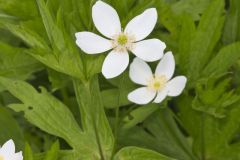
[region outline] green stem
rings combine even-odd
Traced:
[[[115,141],[113,151],[113,156],[115,152],[117,147],[118,142],[118,138],[119,122],[119,111],[120,105],[121,93],[121,89],[123,85],[123,83],[125,79],[125,75],[124,75],[120,78],[119,83],[120,84],[119,87],[118,101],[117,103],[118,105],[116,109],[115,110],[115,119],[116,117],[115,121],[114,132]]]
[[[93,122],[94,129],[96,134],[95,133],[96,137],[97,143],[98,146],[101,159],[101,160],[105,160],[102,148],[99,135],[97,129],[96,125],[96,121]]]
[[[93,98],[91,94],[91,86],[93,82],[89,80],[88,82],[81,82],[80,80],[74,79],[74,86],[75,92],[79,106],[81,106],[80,108],[82,127],[84,131],[93,129],[93,132],[96,137],[97,146],[101,160],[106,160],[104,156],[103,149],[101,145],[101,141],[97,127],[97,126],[96,122],[98,121],[96,118],[96,114],[95,116],[96,111],[91,109],[90,108],[92,104],[87,103],[93,101]],[[81,92],[84,92],[85,96],[81,96]],[[96,113],[100,114],[99,112]],[[88,117],[88,118],[86,117],[87,115]],[[90,127],[93,126],[93,128]]]
[[[204,113],[201,113],[201,127],[200,125],[201,129],[200,127],[201,131],[200,130],[201,134],[201,160],[205,160],[206,159],[205,156],[205,144],[204,131],[204,127],[205,123],[204,122],[204,117],[205,119]]]
[[[115,117],[116,117],[115,121],[114,132],[115,142],[114,146],[114,150],[115,152],[116,148],[118,140],[118,135],[119,121],[119,106],[118,106],[115,111]]]

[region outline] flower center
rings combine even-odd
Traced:
[[[124,44],[125,46],[128,41],[128,37],[124,34],[120,34],[117,39],[118,44],[122,46],[123,46]]]
[[[4,160],[4,157],[0,155],[0,160]]]
[[[134,36],[132,36],[132,35],[121,32],[122,33],[117,34],[113,36],[112,44],[115,51],[120,52],[127,52],[127,50],[129,50],[133,49],[135,40]]]
[[[167,81],[166,76],[162,75],[163,76],[155,76],[149,81],[148,88],[152,90],[157,91],[162,90],[165,86]]]

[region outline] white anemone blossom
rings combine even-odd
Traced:
[[[109,5],[101,1],[97,1],[92,8],[92,17],[96,28],[105,38],[102,37],[90,32],[79,32],[75,34],[76,38],[76,43],[85,53],[90,54],[97,54],[111,50],[105,59],[102,67],[102,71],[103,75],[107,78],[113,78],[121,74],[128,66],[129,62],[129,58],[128,51],[130,51],[135,55],[145,61],[150,62],[158,60],[163,56],[163,52],[166,47],[165,43],[157,39],[153,39],[143,40],[151,33],[154,28],[156,24],[158,15],[155,8],[151,8],[146,10],[141,14],[132,19],[126,26],[124,30],[122,28],[119,17],[115,9]]]
[[[10,140],[8,141],[1,147],[0,148],[0,160],[23,160],[22,152],[15,153],[15,145],[13,141],[14,140]]]
[[[130,66],[130,71],[129,73],[131,80],[137,84],[144,85],[144,87],[139,88],[129,93],[128,98],[131,102],[133,102],[137,104],[146,104],[152,101],[152,99],[154,103],[159,103],[161,102],[168,96],[174,97],[180,95],[183,90],[185,87],[187,79],[183,76],[178,76],[172,79],[171,79],[174,73],[175,67],[175,61],[173,56],[171,52],[167,52],[163,57],[157,66],[154,74],[153,74],[151,69],[147,63],[136,57]]]

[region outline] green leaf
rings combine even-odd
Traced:
[[[24,160],[34,160],[33,155],[32,149],[31,148],[29,144],[27,143],[26,142],[23,156]]]
[[[64,139],[74,148],[78,148],[82,139],[81,134],[81,130],[79,127],[72,114],[66,106],[54,97],[47,92],[44,88],[41,88],[42,92],[40,93],[35,90],[32,86],[25,82],[21,81],[17,81],[4,78],[0,77],[0,83],[6,87],[8,91],[23,102],[23,104],[11,104],[10,107],[17,112],[23,111],[25,114],[24,116],[33,124],[45,131],[49,133],[60,137]]]
[[[127,98],[127,96],[123,97],[120,101],[119,98],[119,90],[117,89],[109,89],[102,91],[101,94],[103,102],[103,103],[105,107],[110,109],[111,108],[115,108],[121,106],[127,105],[130,104],[130,103]]]
[[[156,112],[152,114],[140,125],[131,128],[127,130],[121,130],[119,142],[121,146],[135,146],[142,147],[154,150],[165,155],[181,160],[194,160],[198,158],[192,153],[190,143],[185,136],[181,133],[175,120],[175,117],[171,110],[167,108],[159,108]]]
[[[224,16],[222,16],[222,14],[224,10],[224,1],[222,0],[216,0],[211,2],[211,3],[202,16],[195,35],[193,39],[191,44],[189,64],[188,69],[189,67],[189,69],[188,75],[192,84],[195,81],[192,81],[198,79],[201,72],[201,71],[208,61],[208,60],[212,54],[212,52],[221,35],[221,32],[224,20]]]
[[[226,116],[226,113],[229,106],[236,102],[240,99],[240,95],[239,97],[230,86],[231,82],[230,78],[221,77],[219,78],[209,78],[206,82],[198,83],[196,87],[196,96],[194,99],[192,104],[194,109],[204,112],[205,112],[214,116],[217,118],[222,118]]]
[[[10,46],[10,45],[0,42],[0,49],[1,47],[0,54],[0,60],[1,64],[0,69],[0,75],[2,76],[20,79],[24,80],[30,77],[33,72],[39,71],[42,67],[39,63],[30,56],[27,54],[26,54],[24,49],[19,48]]]
[[[183,14],[182,18],[181,16],[182,24],[179,40],[178,50],[178,54],[177,56],[179,64],[182,64],[178,66],[184,74],[186,74],[188,70],[188,65],[190,57],[191,51],[190,52],[191,48],[190,47],[196,31],[196,27],[192,18],[187,14]]]
[[[240,6],[240,1],[238,0],[230,0],[230,8],[227,14],[225,25],[224,27],[223,38],[222,38],[224,43],[227,44],[229,44],[240,40],[240,8],[237,6]]]
[[[153,7],[156,7],[159,15],[159,25],[163,25],[171,34],[173,36],[174,36],[178,35],[179,29],[179,19],[176,14],[175,14],[171,8],[171,6],[162,0],[157,0],[159,1],[155,1],[155,4],[154,2]]]
[[[81,159],[91,160],[92,159],[100,159],[101,152],[105,157],[110,157],[112,152],[113,142],[114,142],[109,125],[105,116],[101,102],[99,102],[100,95],[98,90],[98,84],[95,78],[92,85],[91,90],[87,90],[90,88],[85,88],[87,84],[83,85],[79,83],[78,89],[81,89],[81,95],[84,98],[83,103],[83,108],[81,112],[83,116],[82,121],[84,132],[82,132],[69,109],[65,105],[50,94],[43,88],[41,88],[41,93],[35,90],[32,86],[25,82],[21,81],[13,80],[0,77],[0,84],[7,88],[8,91],[24,103],[22,104],[11,104],[9,105],[14,111],[19,112],[23,111],[25,118],[34,125],[46,132],[53,135],[63,138],[69,145],[73,147],[74,151],[74,155],[79,157]],[[95,95],[93,101],[88,100],[92,98],[92,95]],[[91,106],[89,103],[89,101],[94,103]],[[93,122],[97,122],[96,126],[93,125]],[[95,117],[92,117],[93,112]],[[90,124],[86,127],[85,126],[86,124]],[[95,107],[99,106],[99,108]],[[101,149],[99,148],[101,145]]]
[[[128,129],[138,124],[139,123],[143,122],[144,120],[154,112],[159,109],[160,106],[156,104],[148,104],[150,105],[145,105],[136,109],[129,113],[130,114],[126,116],[123,120],[125,123],[122,128],[124,129]]]
[[[43,0],[36,0],[37,3],[39,8],[40,14],[41,14],[44,26],[45,26],[46,32],[51,43],[52,44],[56,45],[56,46],[60,51],[64,51],[65,49],[65,45],[64,38],[63,34],[59,28],[53,20],[52,16],[45,3]]]
[[[236,135],[239,131],[239,101],[229,106],[228,112],[226,114],[227,116],[223,119],[219,119],[215,118],[211,115],[191,109],[188,105],[192,103],[192,98],[187,96],[181,98],[181,100],[177,102],[177,106],[179,107],[180,111],[180,117],[187,131],[193,139],[193,149],[200,159],[214,159],[225,160],[223,159],[235,160],[239,155],[239,150],[237,151],[235,147],[236,144],[239,144],[239,140],[233,144],[232,141]]]
[[[16,0],[10,0],[6,1],[4,0],[0,0],[0,10],[1,10],[10,15],[18,17],[21,19],[25,20],[33,18],[38,15],[36,5],[34,1],[32,0],[24,0],[20,1]]]
[[[63,88],[68,84],[69,84],[70,81],[71,83],[69,76],[66,75],[55,71],[51,69],[48,69],[48,78],[51,84],[51,90],[53,91],[57,90],[61,88]]]
[[[176,117],[172,111],[168,108],[161,108],[155,113],[150,116],[144,123],[144,125],[147,129],[155,138],[155,142],[158,143],[159,148],[158,151],[165,154],[180,160],[193,160],[197,159],[195,155],[193,153],[190,147],[190,145],[187,139],[179,129],[175,119]]]
[[[59,143],[58,141],[56,142],[52,145],[50,149],[47,153],[44,159],[45,160],[58,160],[58,158],[59,146],[60,148]]]
[[[101,98],[99,87],[98,78],[99,77],[95,76],[88,82],[82,83],[78,80],[74,80],[74,85],[76,96],[79,106],[81,114],[82,124],[83,130],[88,133],[91,137],[95,137],[97,138],[92,140],[96,142],[93,142],[98,146],[93,146],[98,149],[101,156],[105,158],[106,159],[110,158],[113,150],[114,142],[114,138],[112,132],[105,114],[103,104]]]
[[[23,133],[19,125],[15,119],[13,117],[8,110],[0,105],[0,126],[3,126],[1,127],[0,128],[0,144],[2,144],[9,140],[9,139],[13,139],[18,149],[22,148],[22,147],[24,144],[24,138]]]
[[[14,23],[17,21],[17,17],[16,17],[3,13],[0,12],[0,28],[5,28],[5,24],[9,24]]]
[[[36,59],[42,63],[55,70],[71,76],[83,79],[85,79],[83,74],[81,65],[77,62],[78,60],[78,58],[74,57],[69,57],[68,55],[64,55],[64,54],[59,57],[53,54],[53,52],[49,50],[47,50],[36,48],[37,49],[33,49],[25,50]]]
[[[5,24],[6,29],[7,29],[12,33],[22,39],[28,46],[32,47],[36,47],[44,49],[44,48],[49,49],[48,45],[46,41],[43,37],[43,36],[36,32],[35,30],[40,31],[42,31],[39,33],[44,33],[44,29],[42,23],[40,22],[40,18],[30,21],[22,22],[19,24],[18,25],[14,24]]]
[[[200,18],[200,14],[204,13],[203,12],[208,6],[211,1],[207,0],[183,0],[179,1],[172,5],[172,9],[175,13],[179,14],[184,13],[188,13],[186,14],[191,15],[191,17],[195,20],[199,20]]]
[[[209,63],[205,68],[203,72],[203,76],[207,77],[210,75],[217,75],[222,74],[227,72],[229,68],[235,64],[238,60],[240,57],[240,53],[239,55],[240,49],[240,43],[238,42],[236,43],[234,43],[222,48],[219,52]]]
[[[67,33],[63,20],[62,16],[63,12],[60,7],[57,15],[57,19],[55,22],[47,6],[43,0],[37,0],[37,2],[43,22],[44,25],[48,36],[48,38],[51,44],[52,49],[51,51],[47,48],[44,49],[36,48],[31,51],[31,54],[37,59],[43,63],[56,70],[70,75],[81,79],[84,80],[86,79],[83,67],[83,63],[80,57],[76,44],[74,43],[73,36],[72,34]]]
[[[122,149],[115,155],[114,160],[123,160],[121,159],[128,160],[175,160],[172,158],[168,157],[156,152],[149,150],[141,148],[133,147],[127,147]]]
[[[136,85],[130,80],[128,71],[126,72],[121,75],[113,79],[109,80],[109,82],[115,87],[110,89],[104,90],[102,92],[102,97],[104,104],[106,108],[115,108],[130,104],[131,102],[127,100],[127,95],[136,88]]]
[[[82,157],[77,154],[76,153],[75,151],[71,150],[59,150],[58,155],[58,160],[80,160]],[[40,153],[34,154],[34,160],[44,160],[44,159],[48,153],[49,152],[42,152],[44,153]],[[84,157],[85,159],[90,160],[92,159],[86,159],[88,158]]]

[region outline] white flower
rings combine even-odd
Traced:
[[[14,140],[10,140],[8,141],[1,147],[0,148],[0,160],[23,160],[22,152],[15,153],[15,145],[13,141]]]
[[[103,64],[102,71],[103,75],[107,78],[113,78],[121,74],[127,67],[129,63],[129,58],[128,51],[130,51],[138,57],[145,61],[151,62],[158,60],[163,56],[163,52],[166,47],[165,43],[164,43],[157,39],[153,39],[143,40],[145,38],[152,32],[157,21],[157,12],[155,8],[147,9],[141,14],[132,19],[126,26],[123,31],[122,28],[119,17],[115,9],[109,5],[101,1],[97,1],[92,10],[92,15],[93,21],[97,29],[100,33],[106,37],[106,38],[101,37],[93,33],[89,32],[80,32],[76,33],[76,44],[85,52],[89,54],[97,54],[113,49],[107,56]]]
[[[174,97],[180,95],[183,90],[185,87],[187,79],[183,76],[178,76],[172,79],[171,79],[174,73],[175,67],[175,63],[174,58],[171,52],[167,52],[157,66],[157,67],[154,74],[153,74],[151,69],[148,65],[147,63],[136,57],[130,66],[130,72],[129,74],[132,81],[136,83],[144,86],[133,91],[128,95],[128,99],[133,102],[137,104],[146,104],[150,102],[154,99],[153,103],[159,103],[161,102],[168,96]]]

